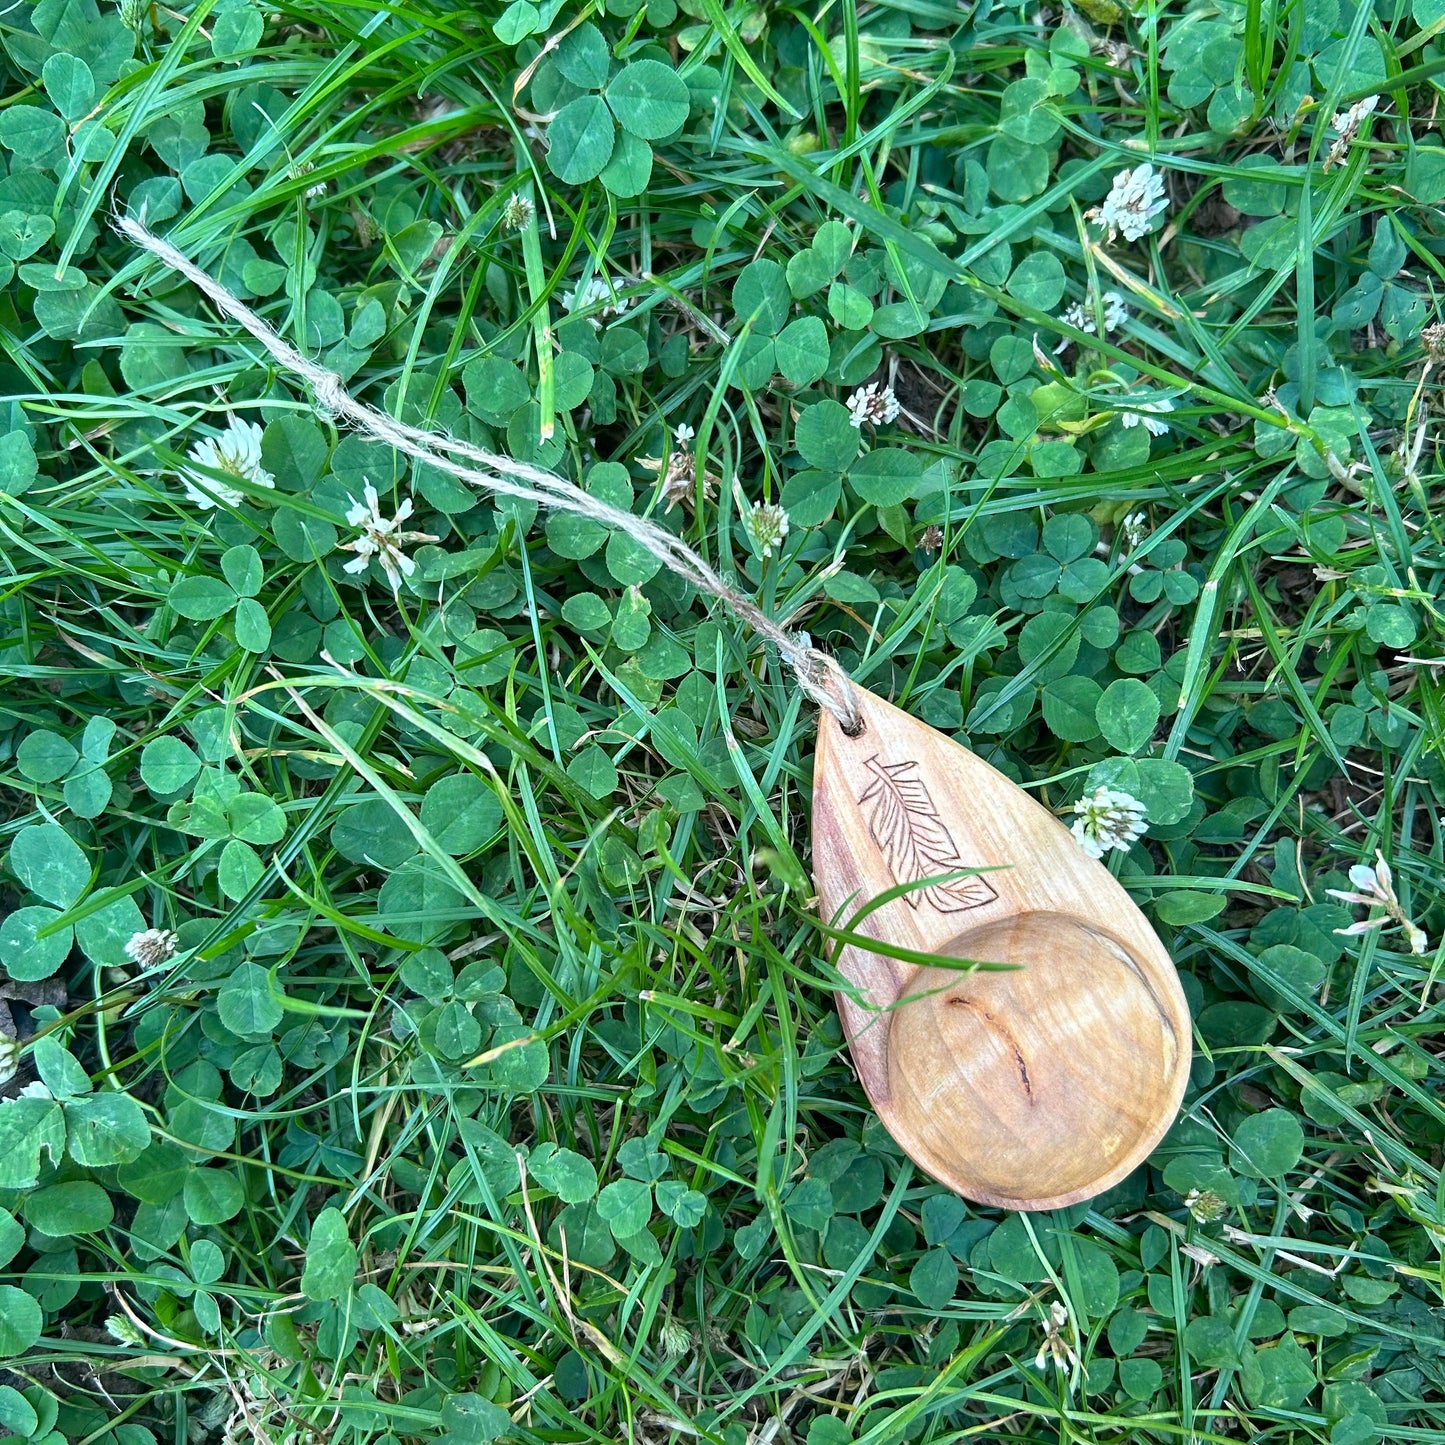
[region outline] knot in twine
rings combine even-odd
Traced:
[[[812,645],[806,634],[789,630],[767,615],[753,600],[725,581],[702,557],[673,534],[649,520],[615,508],[550,471],[475,446],[443,432],[422,430],[354,399],[338,374],[310,360],[271,328],[256,312],[172,245],[131,217],[119,216],[114,225],[125,237],[197,286],[225,313],[250,333],[282,368],[307,383],[319,409],[371,438],[444,471],[471,486],[586,517],[628,535],[676,575],[724,604],[758,635],[775,646],[806,697],[832,714],[848,734],[855,735],[862,724],[848,677],[836,661]]]

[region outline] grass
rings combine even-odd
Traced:
[[[1441,1193],[1442,535],[1436,510],[1442,270],[1439,6],[1194,3],[1056,11],[939,5],[509,7],[43,3],[2,16],[0,250],[8,260],[0,482],[4,896],[0,900],[0,1427],[11,1436],[79,1445],[322,1440],[864,1442],[1442,1439]],[[973,748],[1067,817],[1086,787],[1121,786],[1149,805],[1148,834],[1109,860],[1169,945],[1190,995],[1197,1060],[1183,1116],[1145,1170],[1088,1205],[1033,1217],[972,1208],[914,1169],[871,1115],[842,1048],[827,935],[810,900],[808,810],[815,709],[743,629],[593,524],[479,496],[341,431],[199,296],[121,241],[107,217],[140,212],[371,403],[553,469],[671,528],[870,687]],[[386,516],[412,496],[418,570],[394,593],[380,567],[351,574],[349,504],[369,481]],[[192,449],[238,418],[265,431],[239,502],[199,507]],[[1142,240],[1108,239],[1091,216],[1117,172],[1152,161],[1169,203]],[[1342,935],[1374,912],[1329,897],[1380,850],[1423,953],[1398,926]],[[899,418],[855,432],[835,407],[873,378],[894,387]],[[782,546],[763,555],[756,502],[788,513]],[[178,935],[139,965],[125,946],[146,927]],[[1353,139],[1332,121],[1367,96],[1380,99]],[[1109,290],[1129,316],[1100,335]]]

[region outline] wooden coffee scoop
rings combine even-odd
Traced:
[[[323,408],[373,440],[406,453],[472,487],[605,522],[773,644],[807,696],[823,705],[816,762],[813,821],[815,878],[823,915],[847,921],[865,904],[901,883],[938,879],[881,905],[856,924],[860,935],[939,959],[937,966],[906,963],[853,944],[843,949],[838,965],[858,995],[839,999],[858,1072],[880,1117],[907,1153],[929,1173],[973,1200],[1022,1209],[1044,1209],[1083,1200],[1115,1184],[1144,1158],[1168,1128],[1182,1096],[1189,1064],[1189,1018],[1172,962],[1123,889],[1044,808],[960,746],[843,679],[836,665],[719,574],[672,531],[585,492],[566,477],[459,440],[409,426],[349,396],[339,375],[305,356],[227,288],[134,218],[117,217],[120,233],[182,275],[255,338],[282,369],[306,382]],[[948,968],[948,959],[1008,963],[1008,972]],[[983,874],[942,878],[966,867],[992,867]]]
[[[1176,1116],[1190,1069],[1190,1017],[1174,965],[1146,919],[1106,867],[1086,854],[1067,827],[1023,790],[955,742],[857,686],[850,689],[862,729],[850,737],[829,712],[820,717],[813,796],[813,867],[822,918],[844,929],[862,906],[901,883],[944,876],[945,881],[912,890],[867,914],[851,931],[940,959],[932,968],[845,945],[837,964],[858,995],[839,994],[839,1009],[858,1073],[881,1120],[909,1157],[935,1178],[975,1202],[1021,1210],[1057,1209],[1115,1186],[1148,1156]],[[962,960],[1013,965],[1005,970],[964,970]],[[990,871],[946,879],[962,867]]]

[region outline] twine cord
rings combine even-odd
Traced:
[[[647,519],[608,505],[555,473],[475,446],[445,433],[415,427],[351,397],[339,375],[313,362],[278,334],[257,313],[168,242],[131,217],[118,216],[114,225],[136,246],[150,253],[203,291],[220,310],[243,327],[283,369],[306,382],[321,409],[370,438],[429,464],[474,487],[582,516],[625,533],[680,578],[724,604],[761,637],[775,646],[805,695],[834,716],[846,732],[855,734],[861,721],[847,676],[834,660],[811,644],[806,636],[779,625],[750,598],[724,580],[699,554],[670,532]]]

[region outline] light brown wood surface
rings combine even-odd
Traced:
[[[839,1009],[859,1075],[881,1120],[909,1156],[935,1178],[975,1202],[1023,1210],[1057,1208],[1096,1195],[1124,1179],[1157,1144],[1177,1114],[1190,1064],[1190,1020],[1175,966],[1144,916],[1103,864],[1087,856],[1063,823],[1020,788],[952,740],[864,690],[853,688],[864,729],[850,738],[826,710],[821,715],[813,794],[813,867],[822,918],[844,928],[859,908],[893,886],[976,866],[993,870],[913,891],[872,911],[853,931],[940,958],[934,967],[891,959],[849,944],[837,961],[859,998],[839,993]],[[948,963],[959,959],[1018,965],[1008,970],[963,970]]]

